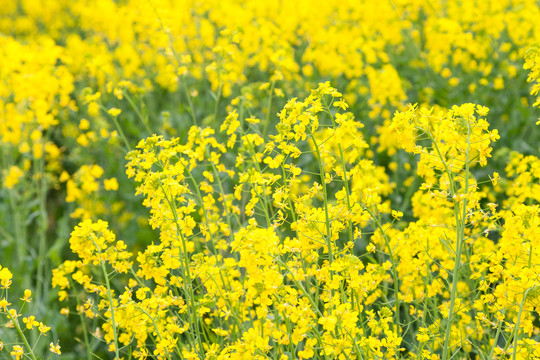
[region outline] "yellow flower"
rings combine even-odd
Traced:
[[[394,219],[399,220],[403,215],[403,213],[399,211],[393,210],[392,210],[391,214],[393,218],[396,218]]]
[[[5,289],[9,288],[10,284],[11,284],[12,274],[9,270],[9,269],[4,267],[3,269],[1,265],[0,266],[0,285]]]
[[[477,105],[477,109],[476,111],[478,115],[486,117],[489,111],[489,108],[485,106]]]
[[[13,349],[10,354],[11,355],[16,357],[16,360],[20,360],[23,357],[24,353],[23,347],[19,345],[15,345],[13,348]]]
[[[23,175],[24,174],[22,170],[17,166],[11,166],[8,171],[5,177],[4,182],[4,187],[11,189],[17,184],[18,184],[20,179]]]
[[[120,109],[116,108],[112,107],[114,108],[109,109],[108,112],[111,116],[116,117],[122,112]]]
[[[61,174],[58,180],[61,182],[65,182],[70,179],[70,176],[68,172],[64,170]]]
[[[81,119],[79,123],[79,129],[82,130],[88,130],[90,127],[90,122],[86,119]]]
[[[2,298],[0,301],[0,308],[3,308],[5,312],[7,307],[7,306],[12,305],[5,299],[7,298]]]
[[[30,298],[32,294],[31,290],[27,289],[24,292],[24,297],[20,300],[27,302],[31,302],[31,298]]]
[[[35,326],[39,326],[40,323],[37,321],[36,321],[34,316],[23,317],[23,323],[25,323],[27,329],[31,329]]]
[[[46,334],[50,329],[50,327],[49,327],[44,324],[40,322],[38,326],[38,329],[41,335],[46,335]]]
[[[338,320],[335,316],[332,315],[318,319],[318,323],[322,325],[325,330],[330,332],[334,331],[335,328]]]
[[[428,328],[422,328],[422,327],[418,329],[418,333],[416,337],[417,340],[421,343],[425,343],[429,341],[430,339],[429,331]]]
[[[494,82],[493,86],[495,90],[499,90],[504,89],[504,81],[502,77],[497,77],[494,81]]]
[[[493,177],[490,176],[491,181],[494,187],[495,186],[496,186],[500,177],[498,172],[494,172],[493,175]]]
[[[57,343],[58,344],[54,344],[52,341],[50,344],[50,349],[49,347],[50,352],[60,355],[61,353],[60,349],[60,345]]]
[[[89,115],[96,117],[99,115],[99,104],[96,102],[93,101],[88,104],[88,110],[87,110]]]
[[[106,179],[104,181],[104,186],[105,190],[110,191],[114,191],[118,190],[118,186],[119,187],[117,179],[113,177],[114,178]]]

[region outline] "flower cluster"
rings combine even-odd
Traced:
[[[10,355],[15,357],[16,360],[20,360],[24,358],[37,359],[34,351],[38,342],[42,336],[46,337],[51,329],[42,322],[37,320],[34,315],[24,316],[22,312],[25,305],[32,302],[32,291],[28,289],[25,290],[22,298],[20,298],[20,307],[18,308],[8,301],[7,293],[12,283],[13,276],[11,272],[8,268],[0,266],[0,282],[1,286],[0,299],[0,314],[5,322],[1,323],[4,329],[0,330],[1,337],[0,342],[0,352],[6,348]],[[59,343],[50,342],[50,352],[59,355],[61,354]],[[35,339],[33,345],[30,345],[29,339]],[[9,348],[8,343],[4,343],[4,341],[9,341]]]
[[[540,357],[539,254],[539,133],[533,130],[540,104],[540,49],[532,44],[540,38],[540,5],[537,0],[484,1],[408,0],[352,1],[292,0],[285,2],[194,0],[11,0],[0,6],[0,264],[0,301],[0,349],[19,359],[61,353],[57,341],[44,348],[37,340],[45,334],[73,330],[61,344],[70,357],[104,358],[207,359],[367,359],[410,358],[427,359],[474,358],[495,359]],[[60,301],[53,301],[48,286],[51,281]],[[23,316],[23,304],[33,316]],[[45,301],[39,307],[31,296]]]
[[[531,95],[536,96],[536,99],[533,106],[540,107],[540,51],[540,47],[534,46],[529,48],[525,54],[525,61],[524,68],[529,70],[528,82],[534,83],[530,91]]]
[[[516,207],[509,213],[483,208],[487,194],[480,190],[471,170],[477,165],[485,166],[498,132],[488,128],[486,107],[467,104],[433,114],[434,110],[413,107],[395,115],[390,128],[404,150],[420,155],[416,173],[425,180],[411,199],[416,220],[399,227],[402,212],[392,209],[385,197],[393,190],[388,176],[366,156],[373,155],[363,138],[362,127],[347,110],[348,105],[336,89],[323,82],[303,100],[291,99],[280,112],[277,133],[266,142],[257,134],[258,120],[241,118],[236,110],[231,111],[220,129],[230,140],[226,146],[219,142],[213,129],[192,127],[185,141],[153,136],[142,141],[128,156],[127,174],[138,183],[137,193],[144,196],[143,204],[150,209],[149,224],[159,231],[159,242],[149,245],[120,270],[111,258],[128,259],[117,254],[119,244],[103,222],[83,221],[72,234],[71,245],[80,260],[66,262],[54,273],[64,298],[72,279],[83,285],[87,293],[98,292],[103,299],[97,309],[105,310],[103,330],[112,352],[123,346],[135,346],[134,357],[174,358],[176,352],[184,357],[251,358],[288,354],[300,358],[372,358],[399,357],[406,353],[432,359],[441,354],[478,351],[497,356],[513,351],[530,355],[533,338],[518,340],[532,333],[537,285],[533,250],[538,208],[528,206]],[[109,285],[98,285],[78,268],[107,263],[119,274],[123,268],[131,271],[124,292],[116,296]],[[511,335],[507,348],[483,348],[489,339],[502,333]],[[227,167],[227,148],[236,149],[235,171]],[[508,322],[515,316],[520,324],[532,330],[525,332]],[[96,314],[92,306],[78,310],[92,319]],[[501,237],[497,243],[488,238],[489,231],[500,231]],[[504,226],[491,227],[504,217]],[[305,165],[304,158],[311,159],[311,166]],[[356,248],[364,242],[365,250]]]

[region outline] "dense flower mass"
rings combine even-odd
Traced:
[[[5,0],[0,12],[0,357],[35,360],[57,356],[92,359],[445,359],[540,359],[540,131],[540,47],[540,4],[535,0],[430,1],[424,0],[304,1],[200,0]]]

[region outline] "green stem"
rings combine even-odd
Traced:
[[[392,267],[392,273],[394,285],[395,309],[395,317],[396,333],[399,338],[401,332],[400,319],[400,313],[399,290],[399,281],[396,263],[395,257],[391,246],[390,241],[379,220],[374,215],[365,205],[363,210],[367,211],[370,216],[374,221],[378,229],[380,230],[386,245],[388,249],[391,263]]]
[[[117,116],[114,116],[109,114],[113,120],[114,123],[117,129],[120,136],[123,140],[126,147],[126,151],[127,151],[131,150],[131,146],[130,146],[126,136],[125,135],[118,121]],[[107,110],[104,106],[100,105],[100,106],[104,111],[108,111]]]
[[[162,186],[160,186],[162,190],[173,216],[176,227],[176,231],[177,235],[181,240],[184,264],[183,268],[184,276],[185,291],[189,298],[191,316],[191,320],[195,328],[195,336],[199,346],[199,350],[204,358],[204,348],[200,336],[202,333],[199,329],[198,313],[196,304],[195,303],[195,294],[193,290],[192,278],[189,263],[189,255],[187,249],[187,241],[180,229],[180,219],[177,212],[174,200],[169,198],[168,194]]]
[[[263,184],[264,197],[259,195],[254,185],[253,188],[257,193],[260,199],[263,204],[264,212],[268,227],[270,227],[270,218],[274,217],[272,210],[272,203],[268,201],[266,196],[267,190],[266,183]],[[258,160],[256,154],[255,149],[249,138],[241,126],[240,128],[242,133],[248,144],[255,167],[258,173],[262,175],[263,174],[260,168]]]
[[[128,94],[124,92],[124,96],[128,101],[132,107],[145,128],[149,135],[152,135],[152,132],[148,123],[148,119],[144,117],[132,99]]]
[[[83,331],[84,340],[86,347],[87,356],[88,360],[92,360],[90,346],[87,329],[85,321],[81,311],[78,311]],[[78,309],[80,309],[80,301],[78,296],[76,296],[77,306]]]
[[[273,95],[274,90],[275,86],[275,79],[274,79],[271,84],[269,96],[267,106],[267,111],[265,123],[263,129],[263,139],[266,138],[267,133],[268,131],[271,114],[271,110]]]
[[[323,315],[319,309],[316,303],[312,297],[307,291],[301,284],[298,280],[296,280],[293,274],[293,273],[285,262],[284,262],[279,258],[275,258],[273,259],[287,270],[287,273],[291,275],[292,280],[302,292],[308,299],[310,302],[312,306],[314,311],[321,317],[323,317]]]
[[[329,259],[329,263],[332,264],[333,260],[333,255],[331,235],[331,230],[329,217],[328,206],[327,191],[326,182],[326,178],[322,162],[320,150],[316,140],[312,132],[310,130],[309,134],[315,148],[320,172],[321,181],[323,189],[323,197],[325,216],[325,221],[327,233],[326,238]]]
[[[46,137],[43,141],[42,147],[43,155],[39,162],[39,173],[41,174],[39,190],[39,224],[38,229],[39,239],[38,262],[38,272],[37,277],[38,281],[37,286],[37,299],[46,299],[47,285],[48,282],[44,280],[45,274],[45,267],[47,263],[46,259],[47,243],[46,235],[48,226],[47,221],[46,197],[47,193],[47,180],[45,170],[45,149]]]
[[[8,197],[10,213],[12,216],[12,221],[6,222],[6,227],[12,222],[14,236],[10,245],[15,248],[16,256],[15,262],[17,271],[20,273],[24,272],[25,259],[27,252],[27,241],[25,227],[22,221],[25,217],[21,209],[21,204],[25,204],[27,202],[19,200],[15,193],[16,189],[8,190]],[[3,169],[8,169],[11,165],[11,155],[6,146],[2,146],[2,163]],[[30,279],[27,276],[22,278],[22,289],[29,288]]]
[[[163,23],[161,18],[158,13],[156,8],[151,4],[152,7],[160,25],[162,31],[166,33],[168,37],[169,46],[173,54],[174,59],[179,67],[181,66],[181,62],[177,53],[173,45],[173,41],[171,32],[166,29]],[[187,85],[185,79],[182,74],[183,81],[181,81],[181,85],[187,99],[190,110],[190,114],[195,127],[197,124],[194,106],[192,101],[191,96],[188,91]]]
[[[350,214],[351,211],[350,198],[349,180],[347,177],[347,171],[344,157],[341,145],[338,141],[338,146],[342,168],[343,173],[342,177],[345,185],[346,194],[347,208]],[[326,110],[330,117],[335,131],[338,127],[336,125],[334,117],[330,110],[330,106],[326,103],[326,99],[324,99]],[[347,220],[348,224],[349,241],[352,242],[353,240],[353,229],[352,222],[350,218]]]
[[[519,331],[521,319],[522,314],[524,306],[529,290],[530,289],[527,289],[524,294],[520,306],[515,327],[514,336],[513,360],[516,360],[517,355],[517,351],[519,336]]]
[[[220,191],[221,197],[222,195],[224,205],[224,209],[226,213],[227,222],[229,227],[230,237],[231,241],[233,241],[233,230],[232,225],[230,220],[231,214],[235,216],[237,222],[240,226],[240,220],[238,217],[238,215],[233,212],[230,212],[228,207],[224,189],[220,176],[215,164],[211,159],[210,152],[209,154],[208,149],[205,149],[206,155],[208,158],[211,165],[212,169]]]
[[[134,303],[135,307],[138,309],[149,318],[154,326],[155,329],[159,339],[160,339],[161,342],[163,339],[160,331],[154,318],[149,314],[135,302]],[[167,359],[171,359],[170,354],[167,348],[164,349],[166,353]]]
[[[25,346],[29,352],[30,358],[34,360],[38,360],[37,359],[33,351],[33,349],[30,345],[22,330],[21,329],[17,318],[12,316],[10,312],[6,310],[6,313],[12,322],[15,327],[17,332],[24,343]]]
[[[110,283],[109,279],[105,265],[105,261],[103,260],[102,255],[100,248],[94,240],[93,236],[91,234],[90,239],[94,245],[99,256],[101,268],[105,279],[108,297],[109,303],[109,309],[111,313],[111,319],[113,330],[114,341],[116,360],[120,360],[118,342],[117,329],[115,320],[114,315],[114,305]]]
[[[114,304],[112,296],[112,292],[110,284],[106,270],[104,261],[102,260],[101,259],[101,264],[102,272],[104,273],[109,301],[109,306],[111,313],[111,319],[113,330],[115,349],[115,353],[116,357],[115,360],[120,360],[118,343],[118,339],[117,330],[114,314]],[[101,253],[99,252],[100,253],[100,257],[101,257]]]
[[[217,121],[217,117],[219,109],[219,104],[222,93],[222,88],[223,86],[221,77],[221,73],[218,69],[219,79],[220,77],[219,82],[218,91],[217,91],[215,107],[214,112],[214,121]]]
[[[450,343],[450,339],[452,324],[454,320],[454,309],[459,279],[459,273],[461,266],[461,254],[463,249],[465,238],[465,226],[467,206],[467,198],[469,183],[469,161],[470,139],[470,127],[467,121],[467,144],[465,168],[465,197],[463,201],[463,207],[461,219],[459,214],[460,210],[459,200],[457,198],[452,175],[444,159],[436,142],[430,133],[428,133],[440,158],[444,165],[448,175],[451,193],[454,205],[454,213],[456,224],[456,249],[451,292],[447,326],[445,330],[445,335],[443,347],[443,354],[442,359],[445,360],[449,359]]]
[[[217,255],[216,244],[213,234],[210,230],[210,223],[208,215],[207,209],[204,205],[204,200],[200,191],[199,185],[193,176],[190,171],[187,171],[188,176],[192,181],[198,198],[200,202],[201,209],[202,209],[205,222],[207,224],[208,230],[207,230],[210,236],[211,244],[212,247],[211,252],[212,254]]]
[[[502,326],[502,320],[499,320],[497,326],[497,331],[495,335],[492,348],[491,348],[489,356],[486,358],[491,359],[493,359],[493,354],[494,356],[495,349],[497,346],[498,339],[500,335]]]

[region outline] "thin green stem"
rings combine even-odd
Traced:
[[[372,211],[364,205],[364,210],[368,212],[368,213],[375,223],[378,229],[380,230],[386,245],[388,249],[391,263],[392,267],[392,273],[394,285],[395,309],[395,317],[396,333],[399,338],[401,332],[400,317],[400,312],[399,289],[399,279],[398,275],[396,262],[392,247],[391,246],[390,241],[380,222],[377,217],[375,217]]]
[[[78,311],[78,312],[80,319],[83,332],[84,341],[86,346],[85,346],[87,354],[87,358],[88,360],[92,360],[90,346],[86,324],[84,320],[84,318],[81,311]],[[77,308],[80,308],[80,301],[78,297],[79,296],[76,296]]]
[[[190,261],[187,249],[187,242],[181,230],[180,219],[177,212],[175,203],[173,199],[169,199],[169,197],[163,186],[160,186],[162,190],[173,216],[176,227],[176,232],[181,241],[184,264],[183,268],[184,276],[185,291],[189,298],[191,316],[191,320],[195,328],[195,335],[199,346],[199,350],[204,357],[204,349],[201,338],[202,333],[199,329],[199,322],[197,317],[198,311],[195,302],[195,294],[193,290],[192,279],[189,263]]]
[[[493,341],[493,345],[487,358],[489,359],[493,359],[493,354],[494,356],[495,349],[497,346],[498,339],[500,335],[503,321],[501,320],[499,320],[497,326],[497,330]]]
[[[9,311],[6,311],[6,313],[12,322],[15,327],[18,334],[22,340],[26,348],[29,352],[28,356],[29,355],[31,359],[36,360],[38,360],[37,359],[33,351],[33,349],[30,345],[26,337],[21,329],[17,318],[13,316],[12,315]]]
[[[272,211],[272,207],[271,202],[269,202],[266,196],[267,190],[266,183],[263,184],[264,197],[259,195],[257,191],[255,186],[252,186],[261,200],[263,204],[264,212],[267,223],[267,226],[270,226],[270,218],[273,218],[274,215]],[[243,136],[246,140],[248,144],[249,150],[250,150],[253,162],[258,173],[262,175],[262,171],[261,171],[254,147],[243,129],[240,127]]]
[[[216,100],[214,112],[214,121],[217,121],[217,119],[219,108],[219,103],[221,98],[222,92],[222,88],[223,86],[221,77],[221,73],[218,69],[219,80],[219,84],[217,93],[216,98]]]
[[[149,314],[135,302],[134,303],[135,307],[138,309],[149,318],[154,326],[156,332],[158,336],[159,340],[163,341],[163,338],[160,331],[154,318]],[[167,359],[171,359],[169,352],[167,348],[164,348],[166,355]]]
[[[8,222],[12,224],[13,228],[14,237],[12,237],[13,241],[10,245],[15,248],[16,255],[15,264],[16,262],[18,272],[23,272],[24,265],[28,247],[26,233],[22,220],[25,216],[21,209],[21,204],[25,204],[26,202],[18,200],[15,192],[15,188],[8,191],[8,198],[10,213],[12,216],[12,221]],[[8,169],[11,165],[11,155],[8,148],[2,145],[2,165],[4,169]],[[29,288],[28,284],[30,280],[29,277],[23,277],[23,288]]]
[[[208,149],[205,149],[206,155],[208,158],[212,168],[216,181],[217,181],[221,196],[222,196],[224,205],[224,209],[226,213],[227,221],[230,230],[231,242],[233,239],[232,234],[233,228],[230,220],[231,214],[235,216],[238,224],[240,224],[240,220],[238,217],[238,215],[233,212],[230,212],[227,203],[227,199],[219,173],[215,164],[211,159],[211,155],[208,151]]]
[[[347,177],[347,170],[344,157],[342,148],[340,143],[338,141],[338,146],[343,174],[342,177],[345,185],[346,195],[347,208],[350,214],[351,210],[350,197],[349,180]],[[330,110],[330,106],[326,102],[326,100],[324,100],[326,111],[330,117],[335,131],[339,127],[336,124],[334,117]],[[349,241],[352,242],[353,240],[353,230],[352,221],[348,218],[348,227]]]
[[[154,5],[149,1],[160,25],[162,31],[167,34],[168,38],[169,46],[173,54],[174,59],[179,67],[181,66],[181,62],[173,44],[172,33],[166,29],[161,18],[158,13]],[[195,114],[195,109],[190,95],[187,86],[184,76],[182,75],[181,85],[187,99],[191,117],[193,122],[193,125],[197,125]]]
[[[437,143],[430,132],[426,131],[432,142],[436,150],[439,157],[443,163],[449,179],[449,186],[454,204],[454,214],[456,225],[456,243],[455,260],[452,283],[449,308],[448,313],[448,320],[445,332],[445,336],[443,346],[443,352],[442,359],[445,360],[449,359],[451,329],[454,318],[454,310],[459,278],[459,274],[461,266],[461,255],[464,244],[465,226],[467,206],[467,197],[469,185],[469,172],[470,126],[467,121],[467,145],[465,167],[465,196],[463,200],[463,208],[460,220],[460,201],[457,197],[452,174],[439,148]]]
[[[293,273],[285,262],[284,262],[279,258],[277,257],[273,259],[287,270],[287,273],[291,275],[292,280],[309,300],[312,306],[314,311],[321,317],[323,317],[323,314],[322,314],[313,298],[301,284],[298,280],[296,280],[293,274]]]
[[[126,151],[132,150],[131,149],[131,147],[126,136],[125,135],[118,121],[117,116],[110,115],[117,129],[120,136],[124,142],[124,143],[126,147]],[[102,106],[101,105],[102,109],[107,110]]]
[[[48,219],[46,206],[47,186],[47,179],[45,171],[45,159],[43,155],[39,162],[39,172],[41,176],[39,179],[40,183],[38,189],[39,195],[39,226],[38,224],[39,244],[38,254],[37,295],[37,299],[47,299],[44,295],[47,291],[47,287],[48,281],[45,281],[45,268],[47,264],[46,257],[47,245],[47,241],[46,237],[48,225]],[[43,141],[42,148],[43,154],[45,154],[45,149],[46,137]]]
[[[114,304],[113,300],[111,287],[107,271],[105,266],[105,262],[102,257],[102,254],[100,248],[97,244],[92,236],[89,236],[90,239],[94,245],[99,256],[101,268],[105,279],[109,304],[109,309],[111,313],[111,320],[113,331],[116,360],[120,360],[118,342],[118,337],[116,324],[114,314]]]
[[[269,96],[267,104],[267,111],[265,123],[263,129],[263,138],[266,138],[269,126],[271,114],[271,110],[273,95],[274,90],[275,86],[275,82],[276,80],[274,79],[271,84],[270,89]]]
[[[130,95],[124,92],[123,96],[126,98],[132,107],[145,128],[149,135],[152,135],[152,131],[148,123],[148,119],[143,116],[139,109],[134,102]]]
[[[326,184],[326,176],[322,162],[321,153],[317,142],[312,132],[310,130],[309,134],[315,148],[316,154],[317,159],[320,171],[321,184],[323,189],[323,197],[325,216],[325,222],[327,233],[326,238],[328,252],[329,262],[331,265],[333,261],[333,253],[331,235],[331,230],[329,216],[328,205],[328,201],[327,196],[328,196]]]
[[[117,329],[114,314],[114,304],[112,296],[112,292],[110,284],[106,270],[104,261],[102,259],[101,261],[101,265],[102,271],[104,274],[107,290],[109,302],[109,306],[111,313],[111,319],[113,330],[115,350],[115,354],[116,356],[115,360],[120,360],[119,352],[118,339]],[[101,254],[100,252],[100,256],[101,258]]]
[[[516,360],[519,337],[519,331],[521,320],[523,310],[524,306],[528,293],[530,289],[527,289],[524,294],[520,306],[518,314],[514,332],[514,338],[513,347],[514,345],[513,354],[513,360]]]
[[[208,227],[209,227],[210,223],[208,215],[207,209],[204,205],[204,200],[200,191],[199,186],[199,185],[193,176],[190,171],[187,171],[188,177],[192,180],[196,193],[201,205],[200,205],[203,212],[204,220]],[[212,232],[211,232],[209,228],[207,231],[209,232],[211,243],[212,248],[211,251],[212,254],[217,255],[216,244],[214,237]]]

